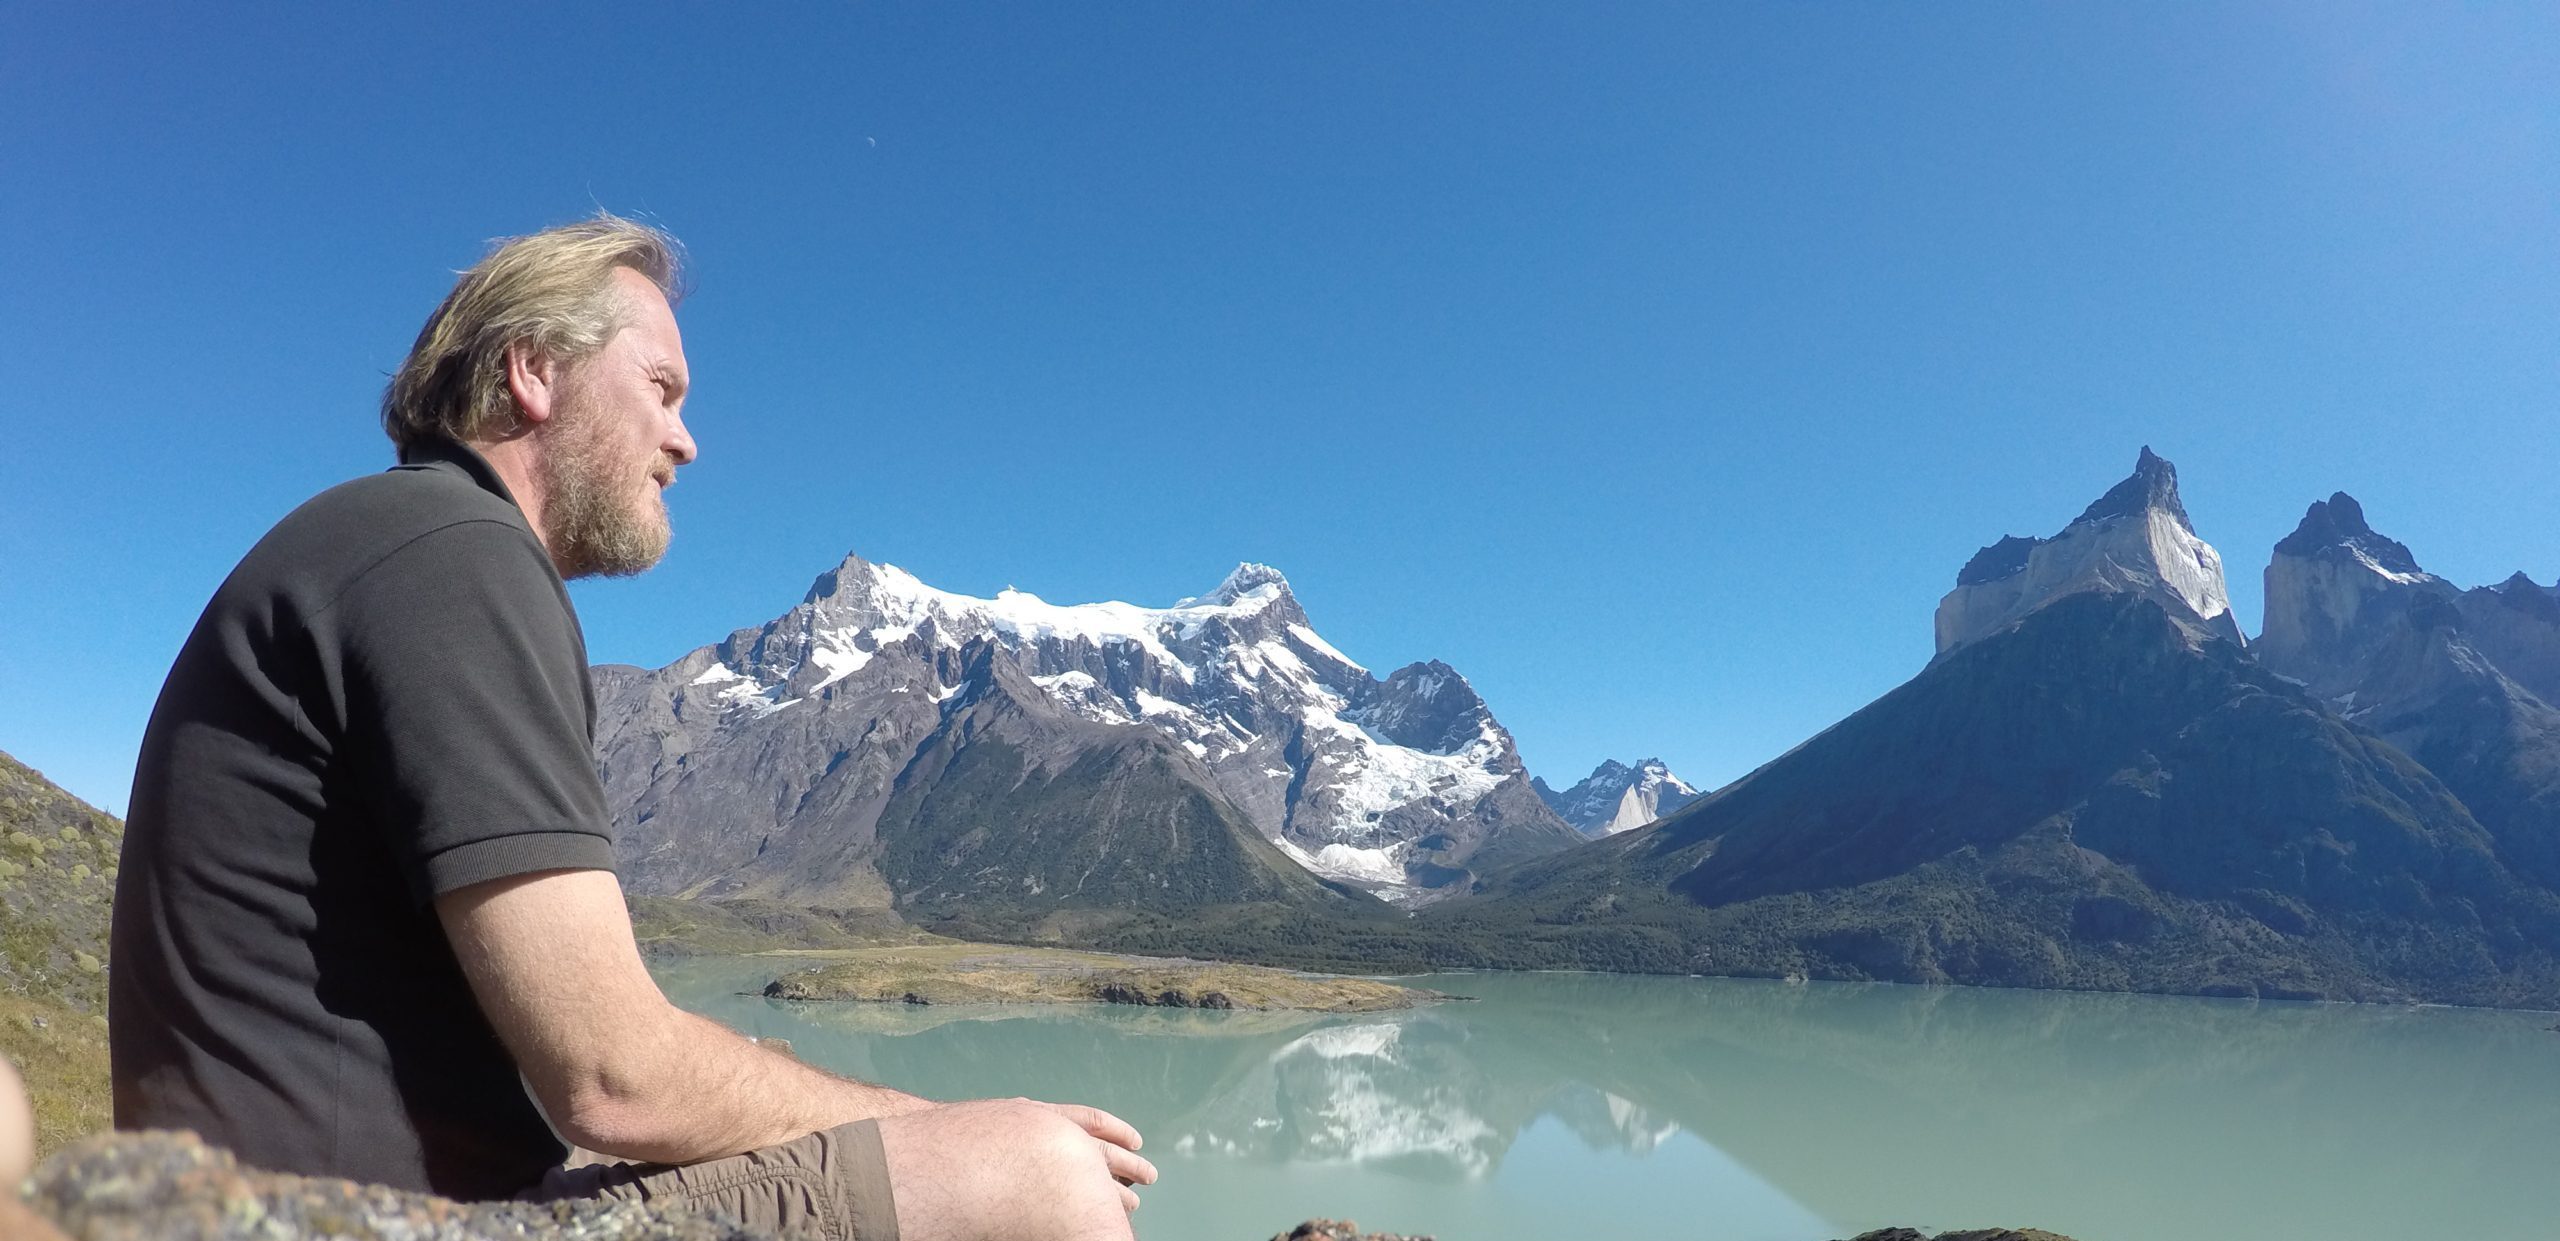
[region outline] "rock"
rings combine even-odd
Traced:
[[[1395,1234],[1361,1232],[1355,1222],[1318,1219],[1308,1221],[1285,1233],[1275,1235],[1271,1241],[1435,1241],[1431,1236],[1406,1236]]]
[[[1903,1227],[1873,1230],[1859,1235],[1849,1241],[2072,1241],[2068,1237],[2038,1229],[1992,1229],[1953,1231],[1936,1234],[1934,1238],[1917,1230]]]
[[[102,1135],[66,1149],[37,1169],[24,1206],[0,1196],[0,1236],[10,1241],[556,1241],[780,1241],[683,1208],[630,1202],[470,1203],[343,1180],[269,1173],[239,1166],[232,1156],[187,1133],[152,1132]],[[1433,1238],[1361,1233],[1351,1222],[1318,1219],[1277,1235],[1273,1241],[1427,1241]]]
[[[2088,592],[2134,595],[2156,601],[2184,629],[2239,645],[2245,642],[2231,615],[2223,566],[2217,552],[2197,536],[2180,499],[2174,466],[2144,447],[2134,471],[2053,538],[2006,537],[1979,552],[1959,571],[1957,587],[1941,600],[1935,622],[1938,657],[1986,638],[2061,598]]]
[[[771,1241],[710,1216],[637,1202],[469,1203],[342,1180],[267,1173],[240,1167],[229,1153],[206,1145],[192,1134],[155,1132],[100,1136],[71,1146],[38,1168],[27,1203],[74,1241],[321,1241],[512,1241],[536,1238],[585,1241]]]

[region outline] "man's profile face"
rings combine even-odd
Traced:
[[[623,306],[623,325],[598,352],[564,367],[539,466],[544,488],[543,522],[550,549],[566,577],[637,574],[654,565],[664,554],[672,532],[661,491],[673,482],[676,467],[693,461],[697,450],[679,415],[690,380],[674,315],[660,289],[635,270],[616,269],[612,285]]]

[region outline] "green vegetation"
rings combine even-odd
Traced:
[[[925,943],[839,952],[828,964],[784,976],[765,990],[769,997],[794,1000],[902,1002],[932,1004],[1011,1003],[1116,1003],[1188,1008],[1362,1012],[1410,1007],[1437,998],[1431,993],[1377,981],[1216,962],[1137,957],[1037,947],[1001,947],[936,939]]]
[[[120,821],[82,803],[4,753],[0,753],[0,1053],[18,1066],[26,1081],[37,1113],[39,1154],[107,1126],[110,1118],[105,1012],[105,971],[109,918],[124,827]]]
[[[108,1129],[112,1118],[106,1020],[102,1016],[73,1010],[24,995],[0,994],[0,1050],[19,1069],[31,1096],[37,1129],[36,1149],[39,1159],[79,1138]]]

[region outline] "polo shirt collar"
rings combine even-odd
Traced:
[[[400,452],[400,465],[452,470],[469,478],[483,489],[521,509],[504,482],[482,455],[460,442],[444,437],[429,437],[404,446]]]

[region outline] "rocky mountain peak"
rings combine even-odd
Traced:
[[[960,744],[1000,721],[1013,746],[1047,764],[1111,741],[1115,754],[1182,753],[1176,778],[1248,823],[1283,855],[1317,874],[1417,902],[1448,894],[1478,865],[1565,847],[1575,838],[1532,794],[1512,740],[1465,678],[1439,660],[1411,664],[1381,680],[1319,636],[1277,569],[1242,563],[1210,595],[1155,608],[1122,602],[1054,603],[1011,588],[988,599],[933,588],[903,569],[849,555],[786,614],[656,670],[598,676],[607,789],[640,854],[627,878],[641,890],[688,890],[704,882],[806,887],[813,875],[856,889],[894,875],[878,857],[824,854],[845,823],[856,841],[877,828],[891,793],[928,777],[909,767],[928,737],[956,728]],[[707,850],[676,827],[640,829],[659,815],[748,842],[773,831],[803,835],[807,856]]]
[[[1958,586],[1976,585],[2000,580],[2023,572],[2034,549],[2047,541],[2041,538],[2016,536],[2005,536],[1997,542],[1981,549],[1958,573]]]
[[[1437,659],[1408,664],[1388,675],[1368,702],[1345,716],[1388,742],[1434,754],[1456,754],[1478,746],[1491,745],[1495,767],[1506,772],[1520,769],[1509,735],[1494,720],[1483,699],[1459,672]]]
[[[2174,465],[2144,446],[2131,475],[2115,485],[2052,538],[2006,537],[1980,550],[1959,572],[1956,587],[1941,602],[1934,622],[1939,656],[2000,630],[2060,598],[2086,592],[2133,594],[2153,599],[2197,638],[2244,642],[2231,613],[2220,555],[2196,535],[2180,498]]]
[[[2349,494],[2338,491],[2326,500],[2312,502],[2296,529],[2274,547],[2278,556],[2312,556],[2327,552],[2360,559],[2381,572],[2400,575],[2423,574],[2409,548],[2372,530],[2359,503]]]
[[[1601,762],[1588,777],[1560,793],[1541,780],[1532,783],[1541,798],[1564,819],[1588,837],[1610,835],[1640,827],[1683,808],[1701,795],[1699,790],[1677,777],[1660,758],[1647,758],[1631,766],[1613,759]]]
[[[1223,606],[1232,605],[1249,593],[1262,587],[1275,586],[1281,594],[1290,594],[1289,583],[1281,571],[1269,565],[1253,562],[1240,562],[1207,597],[1207,601]]]
[[[2560,604],[2560,584],[2544,587],[2523,571],[2519,570],[2496,586],[2487,589],[2509,602],[2528,607],[2543,608]]]
[[[2072,524],[2077,525],[2101,522],[2139,515],[2156,510],[2174,517],[2180,526],[2193,530],[2180,498],[2175,467],[2146,445],[2141,448],[2133,473],[2091,504]]]
[[[873,578],[878,567],[857,554],[849,551],[837,566],[817,576],[803,598],[803,603],[813,605],[858,591]]]
[[[2560,586],[2545,587],[2520,571],[2499,584],[2463,592],[2453,600],[2462,615],[2467,638],[2482,656],[2495,664],[2501,672],[2553,707],[2560,707]]]
[[[2311,504],[2298,528],[2277,544],[2265,574],[2266,615],[2258,654],[2271,669],[2301,682],[2326,698],[2372,693],[2375,678],[2393,679],[2393,668],[2405,674],[2412,659],[2431,646],[2430,633],[2461,628],[2463,621],[2452,601],[2458,592],[2448,583],[2422,570],[2408,547],[2373,530],[2360,504],[2344,492]]]

